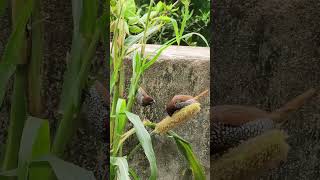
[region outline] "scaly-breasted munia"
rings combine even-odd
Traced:
[[[296,97],[277,110],[272,112],[268,112],[254,107],[235,105],[225,105],[215,106],[211,108],[210,123],[210,134],[211,154],[220,153],[232,147],[235,147],[243,141],[261,134],[276,127],[276,123],[282,123],[288,116],[292,112],[297,110],[309,99],[317,92],[313,88]]]
[[[210,91],[206,90],[195,97],[188,95],[176,95],[167,103],[166,107],[166,111],[170,117],[171,116],[176,112],[176,111],[181,109],[186,106],[190,105],[190,104],[198,102],[197,100],[201,97],[205,95]]]
[[[147,94],[145,90],[141,87],[140,86],[137,92],[136,99],[139,105],[140,104],[141,106],[145,106],[143,107],[151,105],[155,103],[155,101],[152,97]]]

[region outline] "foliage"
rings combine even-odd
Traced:
[[[191,0],[190,5],[190,11],[193,17],[189,19],[189,22],[187,27],[186,25],[185,31],[186,33],[195,32],[202,34],[205,38],[209,40],[209,45],[210,43],[211,37],[210,14],[211,1],[209,0]],[[161,29],[161,30],[158,36],[155,36],[150,39],[150,42],[154,44],[162,44],[164,43],[175,36],[174,29],[172,26],[166,26],[165,28]],[[184,45],[201,46],[206,46],[206,45],[202,40],[201,38],[197,37],[190,37],[183,42]],[[172,12],[175,19],[177,19],[178,23],[182,23],[182,19],[179,17],[182,17],[184,12],[183,9],[177,9],[176,11]],[[148,3],[148,0],[138,0],[137,3],[139,6],[143,6]],[[179,2],[179,0],[168,0],[167,3],[172,3]]]
[[[128,175],[135,179],[140,178],[130,166],[127,159],[135,154],[139,147],[143,148],[145,155],[149,162],[151,171],[149,179],[157,179],[157,165],[152,143],[152,136],[156,134],[155,131],[150,132],[146,129],[154,129],[157,125],[149,121],[141,121],[139,117],[131,112],[140,82],[140,80],[146,70],[150,68],[157,60],[163,51],[171,45],[176,43],[178,44],[182,41],[194,35],[199,36],[207,45],[207,42],[201,34],[195,33],[184,33],[187,22],[191,15],[188,10],[190,2],[187,0],[182,4],[184,11],[181,24],[176,21],[172,15],[178,9],[175,4],[166,4],[160,1],[156,4],[151,0],[148,6],[138,8],[134,0],[112,0],[111,3],[110,29],[112,42],[111,46],[110,61],[111,78],[110,79],[110,93],[112,97],[110,119],[110,141],[111,145],[110,160],[110,179],[128,178]],[[168,25],[172,25],[175,29],[175,37],[166,41],[156,52],[147,54],[145,50],[147,41]],[[204,174],[203,170],[196,158],[190,158],[195,156],[190,145],[181,143],[181,139],[177,139],[178,145],[190,163],[193,170],[198,167],[195,177],[199,174]],[[123,155],[123,146],[126,140],[133,134],[137,135],[139,143],[128,155]],[[129,85],[124,84],[126,79],[124,65],[127,56],[132,56],[132,72]],[[130,130],[126,131],[128,120],[133,124],[134,128]],[[127,86],[129,89],[127,93],[124,92]],[[202,175],[200,179],[204,179]]]
[[[63,86],[60,109],[62,114],[62,118],[60,122],[52,144],[50,139],[49,124],[47,120],[40,119],[41,115],[41,70],[43,55],[43,36],[41,10],[42,5],[41,0],[28,0],[24,1],[12,0],[12,13],[13,29],[0,62],[0,106],[3,101],[9,80],[13,77],[14,83],[7,143],[1,164],[1,168],[0,177],[6,179],[11,176],[16,177],[20,180],[55,179],[95,179],[93,173],[58,158],[62,157],[67,144],[73,136],[74,131],[77,126],[75,126],[81,104],[81,95],[87,83],[89,68],[95,52],[96,47],[101,37],[107,18],[107,13],[105,9],[100,15],[98,8],[98,0],[72,0],[72,6],[73,18],[74,22],[71,52],[67,56],[68,63]],[[1,3],[1,14],[6,5]],[[33,115],[28,117],[27,114]]]

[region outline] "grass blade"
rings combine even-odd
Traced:
[[[79,112],[80,108],[80,94],[84,88],[87,80],[90,66],[92,58],[95,52],[96,47],[99,40],[104,22],[106,22],[106,15],[103,15],[98,19],[94,35],[87,50],[85,52],[79,73],[71,78],[76,79],[69,85],[70,89],[65,89],[62,91],[72,92],[65,100],[66,104],[64,106],[63,113],[63,117],[59,125],[53,145],[52,152],[59,156],[63,155],[66,146],[70,139],[71,139],[75,129],[74,122]]]
[[[41,93],[41,83],[42,85],[41,71],[43,56],[43,42],[44,38],[43,29],[43,25],[41,11],[42,0],[34,0],[34,6],[32,14],[32,22],[36,22],[32,24],[31,43],[31,56],[30,63],[28,66],[28,90],[29,110],[30,114],[34,116],[38,116],[41,115],[42,108]]]
[[[22,136],[20,145],[19,158],[19,164],[18,166],[19,176],[24,176],[25,172],[30,179],[34,180],[49,179],[51,171],[48,167],[31,167],[29,170],[29,163],[32,159],[37,158],[50,153],[50,136],[49,125],[48,121],[40,119],[33,117],[29,117],[24,128]]]
[[[118,99],[116,108],[116,112],[115,127],[116,130],[113,135],[113,144],[117,145],[118,146],[113,146],[113,155],[116,155],[118,151],[121,146],[121,144],[119,144],[120,138],[122,134],[126,124],[126,118],[125,111],[127,107],[126,105],[126,101],[123,99]]]
[[[1,63],[10,64],[19,64],[23,63],[23,58],[20,57],[22,51],[20,50],[24,47],[25,39],[25,28],[29,18],[33,9],[33,0],[27,0],[22,3],[18,4],[24,7],[19,9],[16,13],[17,13],[14,22],[13,31],[10,36],[2,57]]]
[[[8,82],[10,78],[14,73],[16,69],[16,67],[15,65],[7,64],[0,64],[0,108],[2,105],[3,101],[6,90],[6,87]]]
[[[150,135],[146,129],[145,128],[140,118],[136,115],[127,111],[125,112],[128,118],[133,124],[136,130],[136,134],[144,150],[144,152],[149,162],[151,170],[151,175],[149,179],[152,180],[158,179],[157,178],[157,167],[155,154],[153,148],[151,139]]]
[[[129,171],[130,176],[135,180],[140,180],[139,176],[137,174],[134,170],[130,168]]]
[[[130,180],[129,173],[129,169],[127,159],[124,157],[110,157],[110,164],[111,164],[118,167],[117,170],[117,179],[122,180]]]
[[[179,150],[186,159],[192,171],[195,180],[204,180],[206,179],[204,170],[200,163],[197,159],[192,149],[191,145],[187,141],[183,139],[179,136],[171,131],[169,134],[173,137],[176,143]]]
[[[14,84],[14,88],[12,96],[12,102],[10,116],[10,121],[8,131],[8,137],[7,139],[5,155],[2,166],[2,170],[7,170],[12,169],[17,167],[18,159],[18,155],[20,144],[21,137],[26,119],[27,104],[25,92],[26,90],[26,78],[25,80],[26,70],[23,65],[18,65],[15,77]]]
[[[93,173],[71,163],[62,160],[52,155],[46,155],[34,161],[33,161],[31,165],[34,166],[45,166],[49,164],[50,165],[58,180],[95,180]]]
[[[135,44],[142,40],[144,36],[144,32],[140,33],[136,35],[132,35],[125,39],[125,46],[127,47],[131,47]],[[146,35],[148,37],[152,35],[158,31],[159,31],[162,26],[163,25],[158,25],[148,28],[148,32],[147,30]]]
[[[81,19],[83,12],[83,0],[72,0],[72,4],[73,26],[73,33],[71,49],[70,57],[68,60],[67,65],[67,69],[64,76],[63,86],[62,89],[63,89],[60,100],[59,109],[60,112],[65,112],[67,108],[66,106],[70,100],[70,97],[74,95],[74,90],[72,86],[76,80],[77,74],[79,73],[81,66],[81,57],[84,44],[84,40],[80,33],[80,29]]]
[[[94,34],[95,28],[95,24],[97,17],[98,8],[97,4],[98,4],[97,0],[83,0],[83,6],[81,19],[80,24],[80,30],[81,34],[86,38],[84,39],[91,39],[92,35]]]

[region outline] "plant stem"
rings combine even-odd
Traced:
[[[10,117],[6,147],[2,168],[3,171],[13,169],[17,167],[18,161],[18,156],[21,138],[25,121],[27,117],[27,112],[26,93],[25,95],[26,87],[26,78],[27,72],[25,63],[27,62],[26,55],[26,39],[23,40],[23,45],[20,51],[19,57],[21,60],[22,64],[16,65],[16,72],[14,82],[14,86],[13,90]],[[20,11],[21,5],[19,0],[12,0],[12,19],[13,29],[15,28],[17,23],[19,11]]]
[[[149,24],[151,12],[151,8],[154,1],[152,0],[150,0],[150,1],[147,17],[146,26],[144,31],[144,35],[142,41],[141,53],[141,57],[143,58],[145,53],[145,46],[147,39],[147,32]]]
[[[32,43],[31,48],[32,46],[31,53],[31,60],[28,68],[28,84],[29,110],[32,116],[40,116],[42,111],[41,94],[41,66],[43,55],[43,24],[41,20],[42,16],[41,15],[41,0],[34,0],[34,6],[32,14],[32,23],[31,27],[32,34],[31,32],[32,37],[31,42]],[[33,23],[33,22],[37,22],[38,23]]]
[[[62,156],[66,147],[67,143],[69,142],[72,137],[74,133],[76,121],[79,112],[80,106],[80,104],[74,104],[74,101],[70,101],[69,103],[68,101],[66,112],[64,112],[63,117],[61,121],[57,130],[53,145],[52,152],[58,156]],[[97,28],[92,39],[89,47],[83,58],[80,72],[79,72],[76,84],[75,85],[77,91],[81,92],[84,87],[86,81],[88,76],[89,66],[90,62],[91,64],[92,57],[95,51],[97,43],[99,39],[101,30],[100,28]],[[76,97],[74,98],[78,98],[80,97]]]
[[[17,65],[16,73],[14,81],[14,88],[12,96],[12,101],[10,117],[10,122],[8,130],[8,135],[5,154],[2,166],[2,170],[8,170],[16,168],[18,163],[18,152],[19,154],[20,141],[27,116],[26,113],[26,97],[25,93],[26,87],[26,69],[25,65]]]

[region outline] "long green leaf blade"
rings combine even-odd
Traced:
[[[14,74],[16,67],[15,65],[7,64],[0,64],[0,108],[2,105],[3,101],[6,90],[6,87],[9,80],[12,75]]]
[[[47,120],[44,120],[33,117],[29,117],[24,128],[21,140],[19,155],[19,175],[22,176],[26,172],[30,179],[34,180],[49,179],[51,170],[47,167],[31,167],[29,170],[29,163],[32,159],[37,158],[50,153],[50,137],[49,124]]]
[[[25,35],[25,29],[29,18],[33,9],[33,0],[25,0],[23,6],[25,7],[18,10],[20,10],[17,15],[17,19],[16,23],[13,28],[13,31],[10,36],[7,44],[4,51],[2,59],[0,62],[2,63],[9,64],[18,64],[23,63],[21,57],[21,50],[24,45]]]
[[[186,159],[193,173],[194,179],[199,180],[204,180],[206,179],[204,170],[200,163],[196,157],[194,153],[190,144],[185,140],[171,131],[170,134],[174,139],[176,143],[179,150]]]
[[[144,36],[144,32],[142,32],[136,35],[132,35],[125,39],[125,46],[130,47],[142,40]],[[163,26],[159,25],[155,25],[157,26],[150,27],[146,33],[147,38],[148,37],[160,30],[160,28]]]
[[[47,165],[42,163],[49,163],[58,180],[95,180],[93,173],[71,163],[62,160],[52,155],[47,155],[42,157],[37,160],[34,160],[31,165],[43,166]]]
[[[133,124],[136,130],[136,134],[144,150],[144,152],[149,162],[151,170],[151,175],[149,179],[151,180],[155,180],[157,177],[157,167],[155,154],[153,148],[151,139],[150,135],[146,129],[145,128],[140,118],[136,115],[127,111],[125,112],[128,118]]]
[[[42,109],[41,89],[42,83],[41,69],[42,65],[43,57],[43,42],[44,38],[42,16],[41,10],[42,0],[34,0],[34,5],[31,22],[33,22],[31,31],[31,57],[28,66],[28,89],[29,111],[32,116],[37,116],[41,115]]]
[[[26,70],[23,65],[19,65],[18,64],[14,82],[14,87],[12,96],[12,100],[10,116],[10,121],[8,131],[8,137],[7,139],[5,155],[2,166],[2,170],[7,170],[12,169],[17,167],[18,161],[18,156],[21,138],[24,126],[27,116],[26,114],[27,110],[27,104],[25,91],[26,89]]]
[[[130,180],[129,173],[129,169],[127,159],[124,157],[110,157],[110,164],[117,166],[117,178],[120,180]]]

